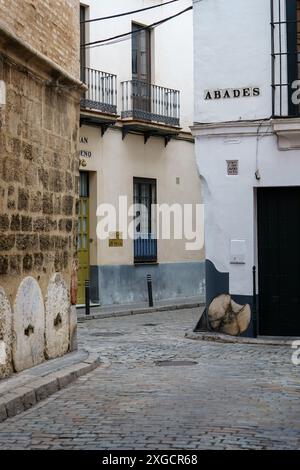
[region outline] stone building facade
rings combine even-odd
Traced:
[[[76,240],[78,181],[78,150],[79,105],[82,85],[79,79],[79,2],[75,0],[30,0],[0,0],[0,223],[0,377],[31,366],[44,360],[64,354],[71,348],[73,329],[69,295],[73,260],[76,253]]]

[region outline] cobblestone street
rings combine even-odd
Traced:
[[[300,449],[300,367],[293,366],[291,362],[292,349],[282,346],[220,344],[184,339],[185,330],[193,328],[199,316],[199,310],[194,310],[156,313],[85,322],[79,325],[80,347],[99,352],[105,365],[83,377],[68,388],[59,392],[25,413],[8,420],[0,425],[0,449],[8,449]],[[159,361],[187,361],[185,366],[165,365]]]

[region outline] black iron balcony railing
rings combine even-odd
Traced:
[[[92,109],[111,114],[117,114],[117,76],[112,74],[85,67],[81,67],[81,79],[88,87],[88,89],[81,100],[81,107],[87,109]]]
[[[154,234],[150,234],[136,234],[134,241],[134,263],[153,262],[157,262],[157,240]]]
[[[130,118],[153,122],[162,123],[171,126],[180,126],[180,91],[162,87],[137,80],[128,81],[122,82],[122,111],[121,116],[123,119]]]

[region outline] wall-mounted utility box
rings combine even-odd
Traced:
[[[244,240],[231,240],[230,245],[230,263],[233,264],[245,264],[246,262],[246,241]]]

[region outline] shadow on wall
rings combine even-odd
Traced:
[[[8,376],[15,372],[19,372],[39,364],[45,360],[59,357],[77,348],[76,339],[77,326],[76,309],[70,305],[69,293],[62,275],[56,272],[49,281],[45,302],[36,279],[27,276],[21,283],[18,289],[14,304],[13,310],[4,290],[0,286],[0,379]]]

